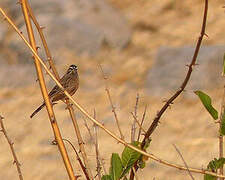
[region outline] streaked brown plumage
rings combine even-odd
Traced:
[[[60,79],[60,82],[61,84],[70,95],[73,95],[77,90],[79,86],[79,78],[77,70],[78,69],[76,65],[71,65],[64,76]],[[48,93],[50,99],[52,103],[60,100],[64,100],[66,97],[66,96],[62,90],[56,85],[50,92],[49,95]],[[31,118],[41,110],[45,105],[44,101],[43,104],[39,107],[31,114],[30,118]]]

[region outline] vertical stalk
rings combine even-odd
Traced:
[[[83,159],[83,161],[87,170],[87,172],[89,176],[90,179],[94,179],[90,169],[89,164],[86,153],[84,145],[84,142],[81,136],[81,135],[77,121],[75,115],[74,110],[71,105],[69,101],[70,100],[66,100],[67,106],[68,109],[73,123],[75,131],[77,136],[78,142],[80,149],[81,154]]]
[[[61,135],[60,131],[57,124],[53,110],[50,100],[48,96],[47,90],[44,79],[42,69],[40,63],[36,57],[37,56],[33,56],[37,73],[42,94],[45,102],[49,117],[57,143],[59,149],[63,159],[64,163],[66,167],[67,172],[69,176],[70,180],[75,180],[77,179],[74,175],[72,167],[63,141]],[[34,35],[30,19],[28,12],[27,4],[28,4],[27,0],[20,0],[20,2],[22,9],[26,26],[30,44],[35,53],[37,53],[37,50]]]
[[[219,158],[222,158],[223,156],[223,135],[221,135],[220,130],[222,126],[222,121],[225,114],[225,86],[224,84],[224,89],[222,101],[221,106],[220,118],[219,133]],[[222,166],[219,170],[220,175],[223,175],[223,164]],[[220,178],[220,180],[224,180],[224,178]]]

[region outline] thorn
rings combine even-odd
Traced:
[[[81,175],[77,175],[75,176],[77,179],[81,177]]]
[[[164,103],[165,103],[169,100],[165,99],[161,101],[163,102]]]
[[[184,66],[191,67],[189,66],[191,65],[187,64]]]
[[[4,117],[0,115],[0,119],[2,119],[3,121]]]
[[[40,46],[38,46],[37,45],[36,50],[40,49]]]
[[[16,160],[14,160],[13,163],[13,165],[16,164]]]
[[[0,132],[4,132],[1,128]]]
[[[20,30],[20,34],[23,34],[22,30],[21,32]]]
[[[51,123],[55,123],[55,119],[52,115],[50,118],[51,118]]]
[[[40,26],[40,29],[43,29],[41,30],[45,29],[45,26]]]
[[[58,144],[56,140],[53,140],[52,143],[52,145],[57,145]]]
[[[204,34],[208,39],[209,37],[205,32]]]
[[[220,123],[220,120],[216,120],[215,123]]]

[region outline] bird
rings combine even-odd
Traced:
[[[70,66],[67,71],[59,81],[60,83],[64,88],[71,96],[74,95],[77,90],[79,86],[79,80],[78,71],[78,67],[75,65],[70,65]],[[59,86],[55,85],[48,95],[50,99],[51,102],[53,103],[60,100],[65,100],[66,98],[66,96],[62,89]],[[44,101],[30,116],[31,119],[34,115],[35,115],[46,105]]]

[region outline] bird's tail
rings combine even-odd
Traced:
[[[31,114],[30,118],[31,118],[41,110],[45,105],[45,103],[44,103],[39,107]]]

